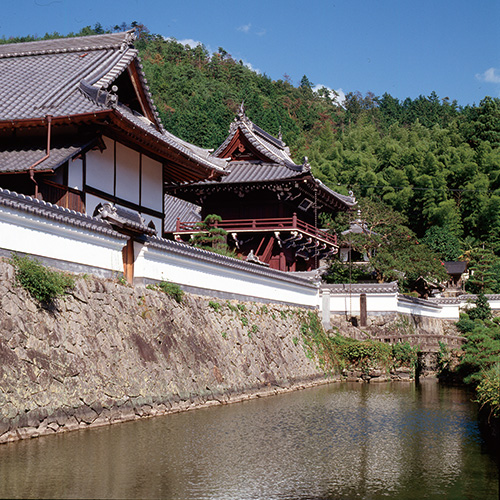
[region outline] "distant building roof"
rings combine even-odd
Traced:
[[[446,261],[448,262],[444,262],[444,265],[448,274],[453,275],[460,275],[466,272],[467,266],[467,262],[463,261]]]
[[[202,186],[207,188],[231,184],[253,184],[304,180],[318,191],[320,196],[345,209],[349,209],[356,204],[355,198],[337,193],[326,186],[312,175],[310,165],[305,157],[303,164],[295,164],[291,157],[289,149],[280,137],[276,138],[252,122],[246,115],[242,105],[229,130],[229,135],[220,147],[214,152],[214,156],[222,158],[230,158],[229,173],[218,180],[206,180],[184,187],[188,190],[197,189]],[[181,184],[179,192],[183,192],[184,186]]]

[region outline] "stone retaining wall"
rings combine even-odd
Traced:
[[[120,284],[116,281],[92,277],[79,277],[72,292],[56,301],[54,308],[43,308],[23,289],[15,286],[14,271],[9,263],[0,261],[0,443],[130,420],[269,395],[342,379],[365,381],[406,380],[411,377],[403,371],[387,374],[375,370],[369,375],[351,372],[328,378],[305,353],[301,339],[301,326],[309,311],[287,306],[222,300],[186,294],[182,305],[160,291]]]
[[[186,294],[183,304],[179,304],[161,291],[123,285],[111,280],[80,277],[72,293],[56,301],[56,308],[44,309],[24,290],[15,286],[13,269],[7,262],[0,262],[0,442],[101,425],[275,393],[329,381],[312,360],[306,357],[300,338],[300,326],[306,311],[285,306],[220,300]]]

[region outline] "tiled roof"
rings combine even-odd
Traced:
[[[464,273],[467,269],[467,262],[463,261],[448,261],[443,263],[445,264],[444,265],[448,274],[460,274]]]
[[[109,203],[99,204],[97,208],[98,213],[97,218],[108,221],[115,229],[116,227],[118,231],[122,230],[137,234],[142,234],[156,235],[157,233],[155,228],[147,226],[145,221],[141,214],[121,207],[114,206]]]
[[[27,196],[4,189],[0,188],[0,205],[49,219],[58,222],[67,224],[84,229],[105,234],[122,239],[127,239],[127,237],[115,231],[108,222],[92,217]]]
[[[22,120],[42,120],[48,115],[61,119],[78,115],[92,116],[98,112],[110,112],[135,124],[155,142],[180,153],[206,169],[222,172],[228,161],[211,156],[209,151],[190,144],[165,131],[153,103],[138,54],[132,45],[134,34],[129,32],[13,44],[0,45],[0,124],[4,121],[4,127],[11,127],[12,122]],[[117,96],[108,90],[115,79],[132,64],[139,76],[154,122],[138,116],[117,102]]]
[[[384,283],[366,283],[344,284],[326,284],[322,285],[322,289],[328,289],[331,294],[356,293],[394,293],[398,292],[398,283],[396,282]]]
[[[305,165],[299,165],[295,164],[290,156],[290,150],[282,140],[273,136],[262,129],[252,122],[246,115],[242,104],[237,116],[230,126],[229,135],[221,146],[215,151],[214,156],[220,156],[232,140],[239,130],[252,145],[263,155],[269,159],[269,163],[273,163],[282,165],[292,170],[299,172],[308,167]]]
[[[129,44],[133,41],[133,32],[130,30],[125,32],[97,35],[70,38],[54,39],[12,44],[4,44],[0,45],[0,58],[5,57],[9,57],[26,56],[42,54],[59,53],[81,51],[88,51],[106,49],[112,48],[119,49]]]
[[[224,184],[241,183],[253,183],[292,180],[299,177],[307,178],[311,181],[326,195],[334,199],[342,205],[349,208],[356,204],[354,197],[340,194],[330,189],[319,180],[315,178],[310,171],[310,166],[305,157],[303,165],[295,164],[291,158],[289,149],[284,142],[268,133],[249,120],[245,113],[242,105],[237,116],[230,126],[229,135],[221,146],[215,151],[214,156],[222,155],[239,130],[260,154],[267,158],[269,162],[251,161],[231,161],[228,174],[218,181],[202,181],[199,185],[206,185],[220,183]]]
[[[164,232],[172,232],[176,230],[177,217],[182,221],[192,221],[197,222],[201,221],[201,207],[191,203],[169,195],[165,195],[164,206],[164,212],[165,216],[164,221]]]
[[[10,144],[6,150],[0,150],[0,172],[7,173],[23,172],[28,170],[30,166],[34,164],[46,156],[46,141],[33,141],[29,143],[20,143]],[[77,138],[67,139],[56,139],[51,145],[50,156],[45,160],[34,167],[33,170],[38,171],[55,170],[66,161],[74,156],[93,142],[87,138]]]

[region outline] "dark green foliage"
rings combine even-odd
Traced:
[[[479,384],[476,389],[477,397],[477,401],[483,406],[488,406],[491,414],[498,418],[500,417],[500,363],[497,363],[488,369],[483,371],[479,380]]]
[[[342,336],[337,333],[328,333],[324,331],[317,314],[310,312],[301,327],[302,338],[304,343],[304,347],[309,358],[316,357],[321,368],[327,371],[338,372],[345,369],[359,369],[366,373],[372,368],[383,368],[387,371],[404,365],[413,369],[416,367],[418,349],[413,347],[406,343],[391,345],[375,340],[367,340],[361,341]]]
[[[365,199],[359,202],[360,212],[358,227],[363,227],[363,232],[344,234],[339,239],[340,243],[346,245],[361,254],[369,257],[369,266],[359,267],[347,265],[334,261],[326,277],[331,282],[349,282],[358,280],[362,281],[370,277],[375,278],[380,282],[385,282],[398,280],[403,291],[411,291],[417,280],[421,277],[431,281],[446,281],[448,276],[444,267],[436,254],[432,252],[428,246],[419,242],[414,234],[406,225],[406,218],[399,213],[389,208],[380,201]]]
[[[466,291],[477,294],[484,293],[500,293],[500,257],[494,254],[491,249],[475,248],[469,252],[470,261],[469,264],[471,275],[465,285]]]
[[[431,226],[426,232],[422,241],[444,261],[457,261],[462,254],[461,244],[459,238],[446,226]]]
[[[37,300],[42,303],[49,304],[59,296],[63,295],[70,289],[74,287],[75,283],[74,277],[63,272],[49,269],[36,260],[26,256],[21,257],[13,253],[10,262],[15,268],[16,283],[25,289]]]
[[[211,214],[206,217],[204,221],[198,223],[197,228],[200,232],[195,233],[190,243],[197,247],[231,257],[236,258],[236,254],[234,251],[230,250],[227,244],[227,231],[217,227],[217,223],[222,221],[222,218],[217,215]]]
[[[466,338],[462,348],[462,354],[458,365],[455,371],[457,375],[461,377],[465,383],[476,385],[478,402],[489,407],[490,411],[497,416],[500,416],[499,390],[500,384],[500,323],[499,318],[491,319],[491,311],[483,296],[477,298],[477,307],[461,315],[457,326]],[[475,310],[475,320],[470,317]]]
[[[477,319],[484,321],[485,320],[491,319],[492,315],[491,308],[489,304],[488,300],[484,294],[485,293],[478,293],[475,303],[475,307],[468,310],[468,314],[469,318],[473,321]]]
[[[342,262],[338,260],[333,260],[330,265],[326,273],[321,278],[327,283],[357,283],[372,280],[373,276],[369,268],[363,265],[350,264],[349,262]]]
[[[181,303],[183,302],[184,292],[179,285],[171,282],[165,281],[161,281],[160,283],[153,285],[148,285],[147,288],[152,289],[160,290],[167,295],[173,298],[176,302]]]

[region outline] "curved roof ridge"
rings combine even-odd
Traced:
[[[0,45],[0,58],[27,56],[73,52],[123,48],[132,44],[135,38],[134,29],[123,32],[103,34],[104,35],[92,35],[86,36],[51,39]]]

